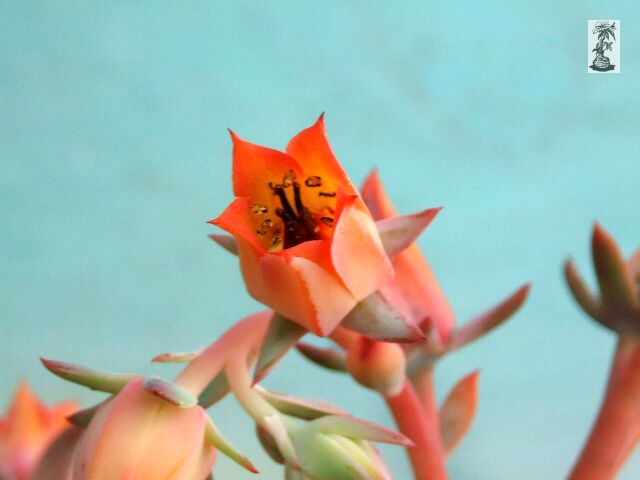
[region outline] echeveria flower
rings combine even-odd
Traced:
[[[70,424],[65,418],[76,409],[76,403],[72,401],[67,401],[48,407],[40,401],[26,383],[21,383],[17,390],[5,416],[0,418],[0,478],[11,480],[24,480],[28,479],[44,451],[55,437]]]
[[[248,143],[232,133],[233,147],[233,189],[236,197],[222,215],[211,222],[234,235],[237,241],[241,268],[248,291],[254,298],[318,335],[327,336],[358,302],[374,292],[394,274],[368,209],[333,154],[326,138],[321,116],[316,123],[293,138],[286,149],[286,153]]]

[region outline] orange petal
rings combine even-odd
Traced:
[[[324,113],[318,119],[314,125],[304,130],[294,137],[287,146],[286,151],[291,157],[295,158],[304,171],[306,175],[316,175],[322,177],[323,181],[323,188],[336,191],[337,185],[343,182],[347,185],[351,194],[356,191],[343,169],[335,157],[326,137],[324,123]]]
[[[245,197],[239,197],[234,199],[224,212],[217,218],[209,222],[225,230],[235,236],[237,240],[242,239],[259,252],[265,252],[266,249],[256,236],[254,225],[250,216],[250,208],[251,202],[249,198]]]
[[[302,175],[300,167],[294,159],[285,153],[244,141],[234,133],[230,131],[233,143],[233,189],[236,197],[249,197],[253,203],[260,203],[270,206],[275,206],[275,199],[269,187],[269,181],[275,184],[283,182],[284,173],[291,169],[297,174]]]
[[[315,263],[303,257],[293,257],[287,258],[283,255],[267,254],[260,258],[261,277],[252,281],[264,283],[260,288],[264,294],[264,298],[256,298],[288,318],[304,326],[309,330],[320,336],[327,336],[340,322],[355,305],[357,300],[344,287],[340,280]]]
[[[337,213],[337,220],[331,242],[331,250],[332,262],[335,270],[354,297],[360,300],[372,293],[393,277],[393,268],[390,261],[385,253],[374,223],[366,207],[358,196],[349,196],[344,198],[338,198],[339,211]]]

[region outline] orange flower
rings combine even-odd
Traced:
[[[64,429],[70,425],[65,418],[78,408],[74,401],[61,402],[49,408],[40,401],[26,383],[21,383],[18,387],[5,417],[0,418],[0,478],[12,480],[26,480],[31,474],[44,451],[52,440]]]
[[[370,213],[333,154],[327,141],[322,116],[313,126],[304,130],[290,141],[285,153],[249,143],[232,133],[233,147],[233,184],[235,199],[220,217],[210,222],[236,236],[241,268],[248,291],[254,298],[318,335],[327,336],[358,302],[375,291],[393,276],[393,268],[385,253]]]
[[[395,276],[391,282],[382,289],[385,294],[399,310],[406,314],[415,322],[420,325],[424,325],[428,321],[438,334],[440,343],[444,345],[448,342],[455,324],[454,314],[426,259],[420,251],[417,245],[413,244],[393,258],[393,267],[395,271]],[[385,191],[377,172],[373,171],[365,180],[362,190],[362,195],[375,220],[380,220],[397,216],[397,212]]]

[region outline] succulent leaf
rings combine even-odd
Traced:
[[[372,339],[402,343],[417,342],[425,339],[424,335],[414,323],[396,311],[379,290],[358,303],[349,313],[342,322],[342,326],[362,334]]]
[[[230,253],[237,256],[239,253],[237,241],[233,236],[225,234],[210,234],[208,237],[224,249]]]
[[[225,371],[222,370],[212,379],[199,396],[198,403],[204,408],[208,408],[216,403],[226,396],[230,390],[230,386]]]
[[[297,349],[308,359],[318,365],[331,370],[343,372],[346,371],[346,356],[344,352],[335,349],[323,348],[301,342],[296,345]]]
[[[479,372],[476,370],[459,381],[450,392],[440,409],[439,414],[441,439],[443,449],[447,455],[451,454],[459,444],[470,429],[476,413],[478,405],[478,380]]]
[[[265,339],[262,345],[254,373],[254,383],[258,382],[266,376],[273,367],[282,357],[288,351],[295,346],[299,339],[307,333],[306,329],[300,325],[287,319],[278,313],[274,313],[269,325]]]
[[[264,389],[259,386],[253,387],[276,409],[285,414],[299,418],[310,420],[316,419],[328,415],[347,415],[347,412],[327,402],[285,395]]]
[[[315,420],[309,423],[318,432],[329,434],[335,434],[352,438],[408,446],[413,446],[413,442],[401,433],[395,431],[369,421],[363,420],[350,416],[342,416],[330,415]]]
[[[194,359],[203,352],[204,348],[202,348],[189,352],[169,352],[158,355],[153,358],[151,362],[158,363],[188,363]]]
[[[259,472],[249,459],[249,458],[238,451],[221,433],[210,418],[208,416],[205,431],[205,440],[211,445],[215,447],[229,458],[254,474]]]
[[[503,323],[508,319],[522,306],[526,299],[530,290],[530,285],[526,284],[520,288],[505,300],[490,310],[472,320],[454,331],[451,340],[448,345],[448,349],[452,350],[457,349],[477,339]]]
[[[394,257],[399,253],[409,247],[428,226],[442,208],[433,208],[412,214],[406,215],[400,215],[379,220],[375,222],[385,251],[390,258]]]
[[[601,311],[599,301],[591,292],[585,283],[571,260],[567,260],[564,269],[565,278],[572,294],[575,299],[584,311],[593,318],[600,322],[600,315]]]
[[[132,380],[139,377],[138,375],[128,374],[116,374],[94,370],[86,367],[64,362],[41,358],[43,365],[51,372],[59,377],[71,382],[84,386],[93,390],[101,391],[111,393],[117,393]]]
[[[197,398],[189,392],[174,383],[155,376],[152,376],[145,379],[143,386],[145,390],[157,397],[181,408],[191,408],[197,404]]]
[[[617,244],[611,235],[603,229],[600,225],[596,224],[593,231],[592,240],[592,254],[604,309],[620,312],[631,311],[637,308],[640,302],[640,297],[638,293],[638,287],[632,274],[631,269],[627,264]]]

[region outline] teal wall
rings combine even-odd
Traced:
[[[445,208],[421,241],[462,323],[528,280],[535,284],[529,303],[507,327],[441,363],[437,379],[442,396],[460,376],[480,367],[481,409],[471,434],[450,462],[453,479],[482,480],[562,478],[587,433],[603,388],[615,338],[583,316],[570,300],[560,274],[562,262],[571,252],[591,280],[587,239],[596,218],[617,237],[627,254],[640,243],[640,179],[639,12],[636,2],[269,2],[2,2],[0,12],[0,402],[6,403],[17,380],[26,377],[48,401],[75,395],[87,402],[100,398],[48,375],[36,360],[39,354],[113,370],[173,374],[176,369],[149,365],[147,360],[161,351],[191,349],[210,342],[235,321],[260,307],[245,294],[235,259],[216,248],[205,236],[214,230],[204,222],[218,215],[231,199],[229,127],[254,142],[279,147],[324,111],[332,147],[353,179],[360,181],[375,164],[403,212],[441,205]],[[381,400],[339,376],[314,370],[293,352],[266,383],[273,388],[332,400],[363,417],[391,424]],[[621,18],[622,74],[586,74],[586,19]],[[267,478],[278,478],[278,469],[259,451],[249,423],[229,399],[211,411],[227,435],[253,456]],[[398,479],[410,478],[402,451],[385,447],[385,457]],[[219,463],[220,478],[253,479],[223,458]],[[620,478],[630,480],[640,476],[640,456],[636,455]]]

